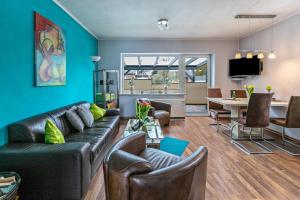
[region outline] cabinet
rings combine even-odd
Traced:
[[[119,71],[117,70],[98,70],[94,71],[94,103],[101,107],[109,109],[113,108],[117,108],[119,105]]]

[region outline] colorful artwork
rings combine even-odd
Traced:
[[[66,85],[66,42],[65,35],[62,29],[49,20],[37,13],[35,13],[35,86],[49,86]]]

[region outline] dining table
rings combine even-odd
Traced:
[[[224,109],[226,109],[231,111],[230,118],[236,118],[240,117],[241,113],[241,109],[242,109],[248,106],[249,98],[235,98],[237,99],[229,98],[207,98],[209,102],[217,103],[218,104],[223,105]],[[247,139],[249,138],[249,134],[247,131],[243,131],[244,129],[245,128],[240,125],[236,125],[237,122],[231,120],[229,124],[228,125],[229,130],[225,131],[228,135],[232,137],[232,139],[239,140]],[[270,107],[288,107],[289,102],[285,101],[272,99]],[[253,129],[253,133],[258,135],[260,134],[259,129],[255,130],[256,129]],[[230,133],[231,129],[232,127],[232,134]]]

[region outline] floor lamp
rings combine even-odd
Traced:
[[[91,60],[94,64],[93,79],[93,93],[94,103],[96,103],[96,78],[97,64],[101,59],[101,57],[99,56],[91,56],[90,58]]]

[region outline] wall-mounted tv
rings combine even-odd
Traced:
[[[235,59],[229,60],[229,76],[232,77],[242,77],[251,76],[260,75],[263,69],[263,64],[261,60],[256,57],[258,56],[254,56],[252,59],[243,58],[239,59]]]

